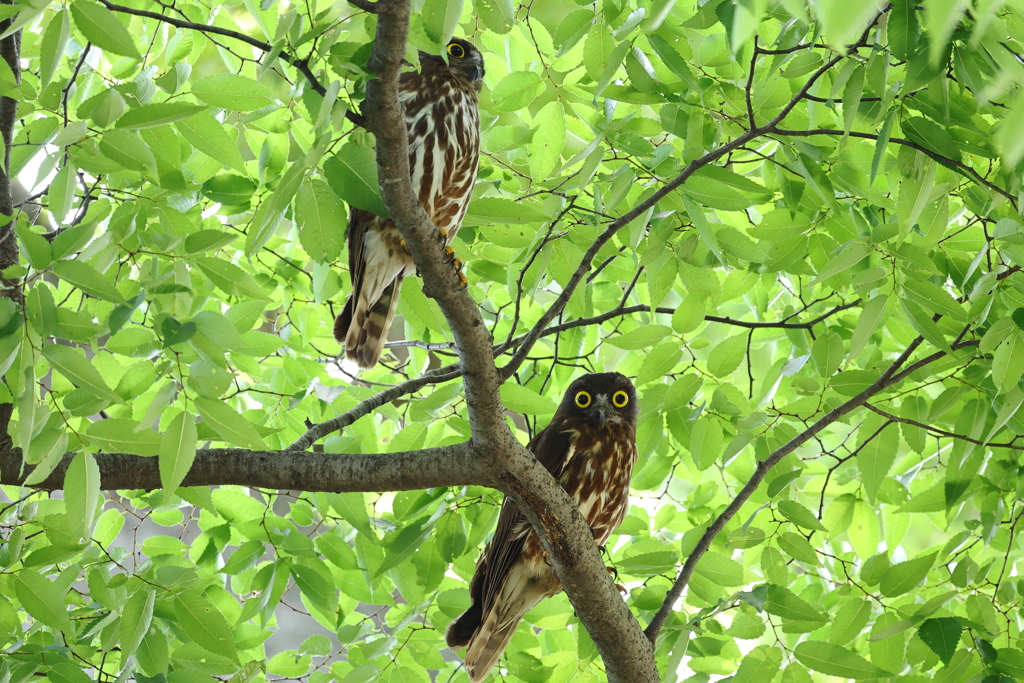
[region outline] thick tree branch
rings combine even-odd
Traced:
[[[462,288],[438,243],[437,234],[411,186],[407,134],[402,110],[396,92],[408,34],[409,0],[390,0],[386,7],[377,5],[379,23],[368,68],[380,77],[368,84],[364,112],[377,141],[378,176],[385,206],[408,245],[424,284],[424,292],[437,301],[450,326],[459,352],[472,434],[469,448],[501,481],[499,488],[510,494],[538,531],[569,598],[600,652],[610,681],[658,681],[652,648],[608,575],[586,523],[575,504],[544,467],[518,443],[506,424],[499,388],[502,381],[494,362],[493,342],[475,303]]]
[[[0,170],[0,214],[7,216],[14,216],[12,185],[10,173],[11,150],[14,137],[14,127],[17,116],[18,101],[9,97],[1,97],[0,102],[0,135],[4,144],[3,166]],[[13,220],[0,227],[0,271],[18,263],[19,258],[18,245],[13,232],[14,222]],[[0,55],[10,68],[17,83],[21,82],[20,52],[21,36],[20,29],[0,41]],[[9,427],[13,412],[13,403],[1,403],[0,408],[0,448],[10,447]],[[2,282],[2,295],[20,303],[23,299],[19,280],[4,278]],[[0,31],[6,31],[13,22],[13,18],[0,22]],[[14,4],[12,0],[3,0],[3,4]]]
[[[247,450],[243,449],[200,449],[182,486],[238,485],[268,488],[334,492],[411,490],[443,486],[480,485],[494,487],[498,483],[489,468],[471,455],[467,443],[413,451],[381,454],[336,454]],[[102,490],[135,489],[153,490],[161,487],[157,457],[102,453],[94,456],[100,469]],[[0,451],[0,485],[21,485],[34,467],[27,464],[23,473],[20,449]],[[75,454],[68,453],[44,482],[32,487],[46,490],[63,489],[66,470]]]

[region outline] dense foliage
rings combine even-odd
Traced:
[[[726,516],[656,641],[658,667],[667,681],[732,674],[734,683],[872,678],[953,681],[1024,678],[1018,523],[1024,513],[1020,457],[1024,431],[1024,227],[1019,209],[1024,158],[1024,6],[1003,0],[896,2],[765,0],[542,2],[427,0],[415,5],[410,46],[438,54],[452,32],[470,38],[486,56],[481,168],[469,214],[455,244],[504,364],[519,350],[524,360],[501,394],[523,443],[545,424],[566,385],[583,370],[617,370],[635,378],[642,409],[632,512],[606,549],[637,619],[647,625],[708,525]],[[30,189],[15,219],[22,263],[4,271],[21,289],[0,301],[0,399],[16,406],[10,436],[35,470],[26,487],[4,486],[0,514],[0,681],[160,680],[195,683],[214,677],[399,682],[467,680],[443,647],[443,629],[469,603],[465,584],[497,515],[501,494],[477,486],[346,494],[180,486],[200,445],[279,450],[390,386],[431,373],[427,381],[320,442],[327,453],[379,453],[458,443],[470,434],[455,352],[443,316],[413,280],[405,286],[387,363],[357,377],[338,360],[330,325],[349,288],[343,236],[348,204],[382,213],[372,136],[356,125],[376,18],[342,2],[26,2],[0,8],[21,32],[22,81],[0,59],[0,94],[20,101],[10,172]],[[528,614],[501,664],[507,681],[603,680],[598,652],[563,596]],[[102,492],[95,453],[158,456],[162,489]],[[602,247],[565,307],[532,348],[520,345],[562,291],[605,226],[637,206],[643,211]],[[34,490],[68,450],[76,453],[60,494]],[[775,465],[756,489],[740,493],[761,460]],[[679,189],[642,204],[672,181]]]

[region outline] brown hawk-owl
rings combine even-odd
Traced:
[[[447,46],[447,64],[442,57],[419,52],[421,71],[402,73],[399,84],[399,99],[403,106],[410,147],[409,154],[412,185],[429,217],[439,230],[446,252],[464,218],[476,177],[479,158],[479,127],[478,96],[484,74],[483,56],[470,42],[454,37]],[[342,313],[335,320],[334,333],[336,340],[345,344],[347,357],[365,369],[374,366],[381,355],[395,312],[403,278],[415,273],[415,266],[393,221],[352,207],[347,232],[348,254],[353,291]]]
[[[637,458],[636,431],[638,408],[634,386],[626,376],[615,372],[583,375],[570,385],[550,424],[533,438],[528,446],[540,463],[548,469],[578,506],[590,526],[597,544],[602,546],[626,516],[632,470]],[[562,591],[562,586],[546,556],[538,534],[512,500],[504,498],[496,530],[479,559],[470,584],[471,607],[448,627],[445,637],[450,648],[468,646],[463,660],[471,681],[475,683],[484,680],[504,650],[522,617],[542,599]]]

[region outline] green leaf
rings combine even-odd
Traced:
[[[712,252],[723,265],[727,263],[725,258],[718,244],[715,234],[712,230],[708,221],[700,207],[691,195],[683,193],[683,202],[686,212],[701,238]]]
[[[843,605],[836,614],[832,622],[829,633],[829,642],[833,644],[843,646],[857,638],[869,621],[871,614],[871,606],[868,601],[861,599],[854,599]]]
[[[500,34],[508,33],[514,24],[515,10],[512,0],[478,0],[474,4],[474,8],[486,27]]]
[[[237,296],[250,297],[262,300],[269,300],[268,296],[252,277],[233,264],[218,258],[206,257],[192,259],[202,272],[220,288],[229,294]]]
[[[100,142],[99,147],[103,155],[130,170],[144,172],[152,176],[157,176],[157,163],[153,152],[143,140],[133,133],[125,129],[116,129],[105,132]]]
[[[951,617],[926,619],[919,627],[917,633],[921,639],[940,659],[944,665],[948,666],[959,645],[960,637],[963,627],[958,619]]]
[[[280,182],[268,198],[261,202],[248,228],[245,250],[246,256],[251,256],[264,247],[277,228],[285,213],[289,208],[302,180],[306,174],[306,167],[303,163],[297,162],[292,164],[284,174]]]
[[[253,425],[246,420],[228,404],[197,396],[194,400],[195,406],[203,420],[225,441],[239,447],[266,450],[266,445]]]
[[[779,648],[768,645],[759,645],[747,653],[743,658],[736,672],[732,678],[732,683],[762,683],[773,680],[781,666],[782,658],[782,652]]]
[[[336,155],[327,159],[324,163],[324,175],[329,185],[340,198],[353,207],[386,217],[387,213],[380,196],[377,174],[376,156],[372,149],[357,146],[347,142]]]
[[[118,395],[109,389],[99,373],[85,357],[82,351],[67,346],[51,344],[43,347],[42,354],[56,370],[77,386],[86,390],[97,397],[113,403],[123,404],[124,402]]]
[[[623,558],[617,562],[617,567],[622,571],[633,576],[650,576],[656,574],[674,571],[679,561],[677,553],[672,551],[655,551]]]
[[[159,453],[160,443],[160,437],[154,430],[146,428],[140,428],[141,424],[131,419],[121,418],[111,418],[91,423],[86,433],[91,441],[105,451],[115,453],[128,453],[143,456],[154,456]]]
[[[821,269],[816,277],[811,280],[810,285],[817,284],[849,269],[861,261],[870,253],[871,249],[866,242],[858,240],[845,244],[838,253],[825,267]]]
[[[235,550],[225,564],[219,571],[228,575],[236,575],[256,565],[262,557],[265,551],[265,546],[261,541],[255,540],[245,541],[236,551]]]
[[[376,539],[369,521],[364,494],[360,492],[329,494],[330,505],[338,514],[342,518],[362,534],[370,538]]]
[[[212,653],[226,657],[233,662],[238,662],[235,643],[230,626],[225,618],[212,603],[200,596],[189,592],[177,593],[172,599],[175,617],[183,632],[193,641]]]
[[[527,387],[511,382],[507,382],[501,385],[500,390],[503,405],[509,410],[524,414],[550,414],[554,412],[556,406],[550,398],[538,394]]]
[[[48,195],[49,208],[56,222],[63,223],[66,216],[71,208],[77,185],[77,169],[73,163],[67,163],[59,170],[51,183]]]
[[[491,99],[493,110],[501,112],[512,112],[523,108],[530,104],[544,89],[544,85],[540,75],[530,71],[517,71],[511,73],[498,82],[491,91]]]
[[[201,111],[206,110],[205,106],[192,104],[184,102],[165,102],[146,105],[129,111],[120,117],[115,124],[117,128],[123,128],[138,129],[155,127],[182,120],[190,117]]]
[[[731,337],[718,344],[709,352],[707,364],[708,372],[715,377],[723,378],[733,373],[743,361],[749,337],[745,334],[739,334]]]
[[[801,527],[813,530],[824,531],[828,531],[808,508],[795,501],[789,500],[783,500],[778,502],[777,507],[780,513],[789,520]]]
[[[742,565],[727,557],[713,551],[708,551],[701,558],[694,572],[718,585],[726,587],[740,586],[744,584],[744,574]]]
[[[812,565],[816,565],[820,564],[816,552],[806,538],[794,532],[783,532],[777,539],[780,549],[795,559]]]
[[[224,232],[219,230],[202,230],[187,236],[184,245],[185,252],[189,254],[200,253],[207,251],[217,250],[233,242],[238,239],[238,235]],[[156,293],[154,288],[151,292]]]
[[[57,630],[71,634],[73,631],[67,607],[64,603],[61,591],[55,583],[32,570],[26,568],[19,571],[13,576],[13,585],[15,594],[20,602],[22,608],[32,617],[45,625]]]
[[[881,581],[880,588],[883,595],[887,597],[895,597],[906,593],[914,589],[924,581],[935,560],[937,553],[932,554],[892,565]]]
[[[849,370],[838,373],[832,377],[828,385],[838,393],[844,396],[855,396],[869,387],[879,378],[879,373],[863,370]]]
[[[667,376],[682,358],[682,348],[677,342],[669,340],[655,346],[645,358],[637,377],[635,384],[639,386],[655,380],[660,380]]]
[[[939,125],[922,117],[910,117],[901,120],[901,126],[906,137],[916,144],[941,156],[956,161],[961,161],[961,151],[955,140]]]
[[[463,0],[426,0],[421,10],[423,18],[424,29],[428,38],[436,43],[443,44],[447,42],[456,31],[463,10]]]
[[[51,244],[40,235],[35,233],[28,225],[20,224],[15,227],[15,231],[21,244],[24,253],[29,263],[35,270],[42,271],[49,267],[53,260]]]
[[[819,621],[823,622],[827,620],[827,616],[821,613],[808,603],[795,595],[788,588],[768,583],[766,598],[764,604],[764,611],[783,618],[800,621]]]
[[[768,261],[768,255],[765,251],[742,233],[734,228],[724,228],[716,231],[716,240],[724,252],[743,260],[759,263]]]
[[[870,338],[880,326],[887,316],[888,294],[880,293],[865,304],[859,316],[850,342],[849,357],[854,360],[861,354]]]
[[[72,533],[81,538],[89,539],[98,506],[100,490],[100,471],[91,453],[79,452],[73,459],[66,472],[64,480],[64,492],[68,523]]]
[[[338,606],[338,594],[331,578],[331,574],[321,562],[318,566],[324,567],[319,571],[312,566],[300,564],[291,565],[291,571],[296,583],[306,600],[306,603],[324,612],[333,613],[337,612]]]
[[[1015,648],[1002,648],[997,651],[997,660],[995,664],[995,669],[1016,679],[1024,678],[1024,652]]]
[[[127,305],[127,301],[103,275],[90,265],[78,260],[60,261],[53,265],[53,272],[61,279],[95,297],[121,305]]]
[[[868,499],[874,504],[879,491],[895,461],[899,444],[898,431],[895,425],[889,425],[870,441],[863,442],[873,435],[880,425],[879,421],[867,420],[857,432],[862,435],[860,452],[857,457],[857,463]],[[870,427],[868,431],[864,431],[866,427]]]
[[[646,325],[623,334],[606,338],[606,342],[621,349],[636,350],[653,346],[673,333],[670,327],[662,325]]]
[[[74,19],[76,27],[80,30],[87,40],[103,50],[138,60],[140,56],[131,35],[114,13],[101,5],[87,0],[76,0],[71,6],[71,13]]]
[[[128,599],[122,612],[119,630],[119,637],[121,644],[121,657],[123,662],[136,652],[143,638],[149,630],[154,611],[155,597],[156,593],[152,590],[140,589]]]
[[[926,25],[928,29],[929,56],[932,64],[938,66],[949,39],[964,12],[969,6],[968,0],[933,0],[926,5],[924,13]]]
[[[996,349],[992,361],[992,379],[1000,393],[1004,393],[1016,387],[1024,371],[1024,333],[1015,330],[1003,340]]]
[[[888,31],[889,45],[893,55],[901,61],[906,60],[916,49],[920,31],[915,4],[909,0],[894,0],[888,19]]]
[[[689,443],[691,455],[698,470],[702,471],[707,469],[713,465],[721,453],[724,439],[722,425],[718,419],[711,417],[697,420],[693,427]]]
[[[864,679],[891,676],[890,672],[878,668],[859,655],[847,649],[831,643],[807,640],[798,644],[794,650],[795,657],[810,669],[829,675],[850,679]]]
[[[566,136],[566,123],[564,110],[560,101],[554,101],[545,105],[533,119],[533,127],[539,131],[529,144],[529,164],[532,177],[534,182],[544,182],[559,165],[560,157]]]
[[[298,215],[300,244],[309,256],[318,261],[329,262],[336,260],[340,256],[344,240],[344,235],[340,227],[346,223],[347,218],[344,206],[335,193],[322,181],[314,179],[304,181],[299,187],[296,205]]]
[[[190,470],[196,454],[197,432],[194,416],[186,411],[176,411],[170,420],[160,441],[159,454],[160,479],[168,497],[174,493]]]
[[[382,542],[386,551],[383,561],[374,576],[380,576],[387,571],[395,567],[411,555],[423,542],[433,529],[431,525],[412,524],[402,529],[395,534],[389,534]]]
[[[235,74],[220,73],[207,76],[195,82],[192,88],[192,94],[201,101],[213,106],[235,111],[252,111],[271,105],[274,97],[266,87],[250,78]]]
[[[944,335],[931,316],[915,304],[904,299],[900,303],[912,327],[926,340],[938,348],[951,355],[954,353]]]
[[[845,352],[842,338],[836,332],[828,331],[819,336],[814,342],[811,349],[811,358],[818,374],[827,379],[833,375],[840,366],[845,356]]]
[[[467,220],[471,221],[475,219],[483,224],[496,222],[522,224],[544,222],[548,218],[541,208],[537,205],[528,201],[519,201],[498,197],[479,197],[472,199],[467,210]],[[528,242],[520,246],[527,246]]]
[[[174,123],[175,127],[185,140],[199,151],[229,167],[245,174],[245,167],[237,147],[224,128],[209,111],[201,111],[187,118]]]
[[[41,92],[45,91],[61,61],[70,33],[70,16],[67,9],[62,9],[51,18],[43,34],[39,51],[40,56],[39,87]]]

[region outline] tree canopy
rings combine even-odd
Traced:
[[[275,680],[403,683],[468,680],[444,647],[443,629],[470,603],[466,583],[508,493],[539,528],[569,595],[543,601],[521,625],[499,665],[501,681],[675,680],[796,683],[848,679],[1000,683],[1024,677],[1024,577],[1017,525],[1024,514],[1024,272],[1024,99],[1024,5],[1018,0],[845,1],[758,0],[549,2],[402,0],[332,2],[28,0],[0,6],[0,124],[8,172],[0,180],[2,297],[0,307],[0,681],[187,683]],[[461,291],[397,167],[405,137],[393,90],[403,59],[415,65],[417,49],[439,55],[452,34],[469,38],[485,56],[480,169],[467,217],[454,243],[470,284]],[[642,406],[630,514],[601,557],[566,496],[520,445],[547,423],[565,388],[581,372],[614,370],[634,378]],[[349,206],[392,216],[409,243],[423,279],[407,281],[383,364],[362,373],[340,359],[330,326],[350,287],[344,234]]]

